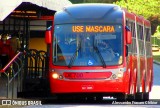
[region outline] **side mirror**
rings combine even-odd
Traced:
[[[131,44],[132,42],[132,34],[128,26],[126,26],[126,42],[127,44]]]
[[[127,31],[127,36],[126,34],[127,37],[126,38],[127,44],[131,44],[132,42],[132,36],[131,31]]]
[[[46,30],[45,35],[45,41],[47,44],[51,44],[51,38],[52,34],[51,36],[51,30]]]

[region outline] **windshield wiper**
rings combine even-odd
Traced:
[[[74,61],[77,55],[77,53],[81,48],[81,41],[77,49],[71,58],[70,62],[69,63],[68,68],[71,68],[73,63],[74,63]]]
[[[94,48],[96,51],[102,63],[104,68],[106,68],[106,64],[102,56],[97,47],[98,46],[94,46]]]

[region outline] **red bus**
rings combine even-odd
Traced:
[[[118,99],[129,99],[133,100],[137,99],[144,100],[148,100],[152,85],[153,81],[153,64],[151,46],[151,27],[150,22],[142,17],[123,9],[116,5],[110,4],[77,4],[70,6],[66,7],[61,11],[55,13],[52,29],[46,31],[46,43],[50,46],[49,67],[49,74],[50,90],[52,94],[61,95],[68,95],[81,96],[96,97],[96,99],[103,99],[103,96],[109,96],[114,97]]]

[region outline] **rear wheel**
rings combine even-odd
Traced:
[[[145,92],[147,93],[143,93],[143,99],[144,101],[148,101],[149,99],[149,92]]]
[[[131,79],[130,80],[130,90],[129,88],[130,92],[128,93],[131,93],[127,95],[127,100],[131,101],[135,100],[136,96],[135,93],[136,95],[136,91],[137,87],[136,89],[137,83],[137,75],[135,70],[134,69],[134,73]]]
[[[126,101],[128,96],[127,94],[120,94],[116,96],[118,102],[119,101]]]
[[[142,101],[143,99],[143,93],[139,92],[140,93],[136,93],[135,96],[135,100],[138,101]]]
[[[135,94],[128,94],[127,96],[127,100],[130,101],[136,100],[135,99]]]

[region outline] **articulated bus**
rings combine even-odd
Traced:
[[[112,4],[76,4],[71,6],[66,7],[61,11],[55,13],[52,29],[46,31],[46,35],[45,37],[46,43],[50,46],[49,67],[49,72],[50,92],[58,96],[66,95],[83,96],[93,97],[97,99],[103,99],[103,96],[108,96],[113,97],[116,99],[129,99],[134,100],[138,99],[143,100],[149,100],[149,92],[151,91],[153,80],[153,64],[151,46],[151,27],[150,22],[142,17],[128,11],[116,5]]]

